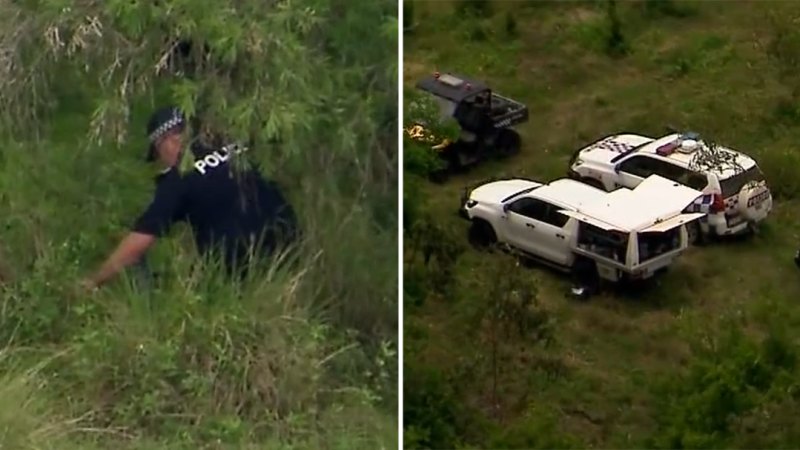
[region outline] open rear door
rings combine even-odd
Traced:
[[[690,213],[686,214],[681,214],[653,225],[645,229],[640,231],[640,233],[655,232],[665,232],[683,224],[687,224],[706,215],[703,213]]]
[[[657,175],[651,175],[633,189],[634,196],[641,200],[642,206],[648,209],[652,209],[656,217],[661,216],[663,218],[665,213],[673,212],[677,213],[681,212],[698,199],[703,196],[702,192]]]

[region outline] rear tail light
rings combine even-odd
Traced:
[[[725,208],[725,204],[724,200],[720,194],[713,194],[712,201],[710,208],[710,213],[717,213],[724,212]]]

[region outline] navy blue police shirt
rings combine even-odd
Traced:
[[[154,198],[146,210],[135,222],[133,231],[158,237],[164,236],[175,222],[185,221],[191,226],[197,247],[201,254],[207,255],[213,252],[220,252],[227,269],[235,269],[245,262],[253,249],[261,256],[269,255],[279,246],[291,243],[297,236],[296,216],[277,185],[264,179],[256,168],[234,171],[229,163],[233,153],[237,151],[238,147],[224,147],[218,150],[194,146],[195,160],[192,170],[182,174],[175,166],[157,177]]]

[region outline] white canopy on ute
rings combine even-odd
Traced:
[[[665,231],[699,218],[706,214],[700,213],[683,214],[682,211],[697,198],[703,196],[701,192],[657,175],[652,175],[633,189],[621,188],[607,194],[604,199],[588,204],[576,211],[559,211],[564,214],[607,230],[612,229],[627,232],[633,231],[644,232],[652,232]]]

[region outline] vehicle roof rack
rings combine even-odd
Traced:
[[[486,83],[451,73],[440,74],[438,71],[431,75],[420,80],[416,86],[420,89],[435,95],[457,103],[481,93],[490,90]]]

